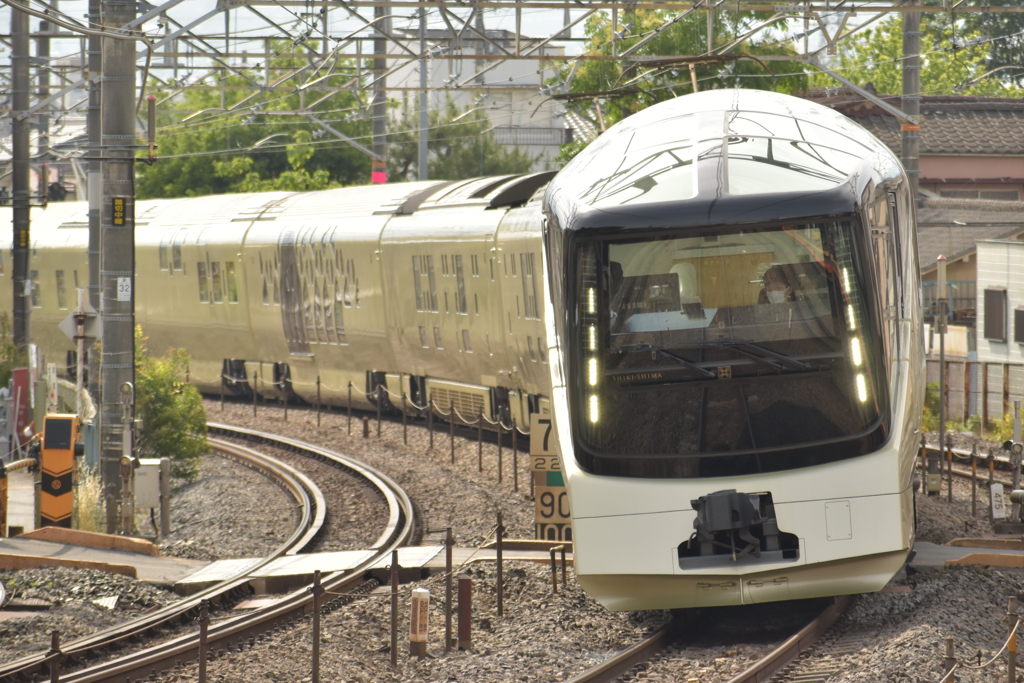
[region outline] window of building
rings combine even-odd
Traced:
[[[985,289],[984,294],[984,338],[994,341],[1001,342],[1006,342],[1007,294],[1006,289]]]
[[[57,270],[56,274],[57,296],[59,309],[67,309],[66,288],[64,270]]]
[[[965,199],[975,199],[1001,201],[1020,201],[1020,194],[1018,190],[940,190],[939,195],[944,198]]]
[[[201,262],[197,262],[197,272],[199,287],[199,292],[200,302],[207,303],[210,301],[207,277],[207,270],[205,262],[199,261]]]
[[[1018,343],[1024,343],[1024,308],[1017,308],[1014,312],[1014,341]]]

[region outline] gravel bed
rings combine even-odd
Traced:
[[[177,486],[172,492],[171,517],[171,534],[159,544],[162,555],[188,559],[209,560],[262,557],[289,538],[298,522],[298,514],[292,498],[275,484],[259,473],[223,457],[209,455],[202,458],[199,477],[195,481]]]
[[[0,579],[12,599],[32,598],[46,600],[54,605],[46,613],[0,621],[0,662],[12,661],[35,652],[50,649],[50,631],[58,630],[63,641],[95,633],[141,615],[144,611],[178,601],[178,596],[169,590],[120,575],[113,575],[90,569],[75,569],[60,567],[49,567],[37,569],[0,570]],[[118,597],[113,609],[97,605],[92,601],[112,597]]]

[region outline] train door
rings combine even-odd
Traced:
[[[899,320],[901,316],[902,276],[900,268],[901,260],[901,244],[896,213],[896,205],[892,193],[886,193],[879,198],[869,207],[868,214],[874,247],[876,286],[879,297],[883,342],[886,360],[886,366],[890,373],[890,395],[895,396],[897,378],[893,361],[898,358],[900,345]]]
[[[299,270],[299,255],[298,251],[301,247],[296,230],[289,228],[282,233],[279,244],[280,258],[281,311],[283,328],[289,351],[293,353],[310,354],[310,347],[304,320],[301,281]]]

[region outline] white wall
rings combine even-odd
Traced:
[[[1024,308],[1024,243],[1007,240],[985,240],[977,242],[977,352],[979,361],[1024,363],[1024,344],[1014,342],[1014,309]],[[984,291],[992,288],[1005,288],[1007,293],[1006,342],[993,341],[984,337],[985,308]]]

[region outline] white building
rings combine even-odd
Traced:
[[[979,361],[1010,363],[1024,363],[1024,242],[1015,240],[978,240],[977,245],[977,293],[978,327],[977,352]]]
[[[427,46],[440,46],[433,50],[433,57],[427,60],[428,106],[431,110],[443,109],[450,98],[462,110],[480,109],[488,116],[496,142],[511,147],[519,147],[537,159],[534,171],[556,170],[553,159],[557,156],[561,145],[572,140],[564,121],[564,108],[548,94],[542,94],[546,82],[555,77],[560,61],[543,61],[535,59],[506,59],[478,76],[481,71],[493,65],[494,60],[454,59],[453,35],[448,29],[428,29],[426,33]],[[394,45],[390,45],[389,52],[403,57],[388,61],[391,70],[407,60],[412,60],[387,77],[388,97],[401,100],[404,111],[417,112],[419,107],[420,63]],[[496,45],[509,53],[516,53],[516,33],[503,30],[486,30],[485,34],[490,43],[469,32],[461,38],[461,52],[467,54],[501,54]],[[396,29],[393,34],[404,39],[410,50],[419,53],[419,34],[418,30]],[[564,56],[564,47],[549,44],[537,49],[535,55],[540,56]],[[520,54],[534,48],[542,39],[519,35]]]

